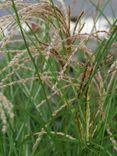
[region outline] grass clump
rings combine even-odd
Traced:
[[[25,155],[38,156],[45,155],[62,156],[91,155],[89,156],[106,155],[112,156],[116,155],[117,148],[116,137],[116,130],[117,126],[116,119],[117,115],[116,108],[117,96],[116,92],[117,88],[117,60],[116,56],[117,40],[117,20],[112,24],[112,28],[108,34],[107,39],[100,39],[93,33],[89,35],[80,33],[83,28],[82,24],[75,34],[75,30],[71,34],[70,27],[70,9],[67,9],[64,14],[58,7],[54,5],[52,1],[49,2],[43,1],[34,4],[17,1],[16,2],[12,1],[1,4],[1,7],[12,7],[14,13],[0,18],[1,35],[0,48],[0,55],[1,59],[0,68],[0,95],[5,96],[6,101],[8,98],[13,107],[13,112],[14,119],[10,122],[8,111],[11,108],[6,108],[0,97],[0,113],[4,110],[5,121],[5,131],[0,133],[0,155]],[[92,38],[98,42],[96,49],[89,49],[86,43]],[[7,35],[3,34],[4,25],[6,27],[11,27]],[[31,26],[31,20],[36,24],[36,28],[34,31]],[[3,118],[1,117],[0,127],[4,128]],[[80,20],[83,13],[81,13],[76,23],[77,25]],[[23,24],[27,25],[28,32],[24,29]],[[1,107],[2,102],[3,107]]]

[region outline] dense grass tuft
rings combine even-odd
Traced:
[[[79,15],[73,32],[70,31],[70,9],[66,9],[64,5],[63,8],[67,10],[62,11],[50,1],[50,2],[43,1],[33,4],[20,1],[11,0],[0,4],[0,7],[11,7],[14,13],[1,17],[0,18],[0,95],[0,151],[0,156],[22,156],[26,155],[33,156],[89,156],[116,156],[117,148],[117,131],[116,133],[117,125],[116,121],[117,115],[117,62],[117,56],[116,52],[117,48],[117,20],[111,25],[110,30],[105,38],[101,39],[97,34],[93,32],[90,34],[81,34],[81,30],[83,29],[83,24],[79,24],[84,12]],[[90,49],[87,43],[95,41],[96,43],[95,48]],[[4,33],[4,29],[9,28],[6,36]],[[24,23],[28,30],[27,32],[24,27]],[[77,25],[79,25],[77,30]]]

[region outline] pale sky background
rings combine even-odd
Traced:
[[[72,12],[72,16],[76,16],[83,10],[84,10],[86,15],[89,16],[93,16],[95,14],[96,8],[92,5],[90,1],[92,1],[96,3],[98,3],[98,1],[100,1],[100,5],[99,8],[102,9],[104,8],[103,13],[107,16],[112,16],[110,17],[116,16],[117,19],[117,0],[65,0],[66,4],[71,6],[72,10],[71,8]],[[114,11],[114,15],[113,13]]]

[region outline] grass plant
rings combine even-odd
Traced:
[[[107,38],[100,39],[97,32],[89,34],[81,34],[81,29],[83,29],[83,25],[80,25],[78,31],[70,32],[70,9],[63,6],[63,8],[67,10],[62,10],[51,1],[42,1],[38,3],[30,3],[11,0],[0,4],[0,8],[12,7],[13,13],[0,18],[0,102],[0,156],[89,156],[116,156],[117,152],[117,121],[117,64],[117,20],[111,23],[110,30],[107,34]],[[97,43],[95,49],[90,49],[87,45],[88,40],[95,40]],[[81,18],[82,18],[83,12],[82,12],[77,19],[75,29]],[[31,21],[37,25],[36,30],[33,30],[31,26]],[[3,34],[4,30],[8,27],[10,28],[6,36]],[[23,25],[25,23],[29,30],[28,33]],[[98,12],[102,15],[103,10]]]

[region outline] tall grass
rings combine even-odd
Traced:
[[[70,9],[66,9],[64,14],[52,1],[48,2],[43,1],[34,4],[13,0],[10,2],[5,2],[0,5],[1,8],[6,7],[12,7],[14,14],[7,15],[0,18],[1,35],[0,44],[0,129],[0,156],[49,156],[89,156],[107,155],[112,156],[116,155],[117,149],[117,142],[116,144],[117,134],[116,132],[117,126],[116,120],[117,116],[116,106],[117,100],[117,57],[116,53],[117,47],[117,20],[114,21],[105,39],[101,39],[97,36],[98,32],[89,35],[80,33],[83,28],[83,25],[80,26],[77,32],[73,31],[73,33],[70,32]],[[94,40],[97,42],[96,49],[90,49],[87,45],[88,40]],[[36,23],[36,28],[34,31],[31,26],[31,20]],[[11,27],[7,35],[4,35],[3,29]],[[24,22],[30,30],[27,32],[23,26]],[[79,24],[83,13],[78,18],[76,24]]]

